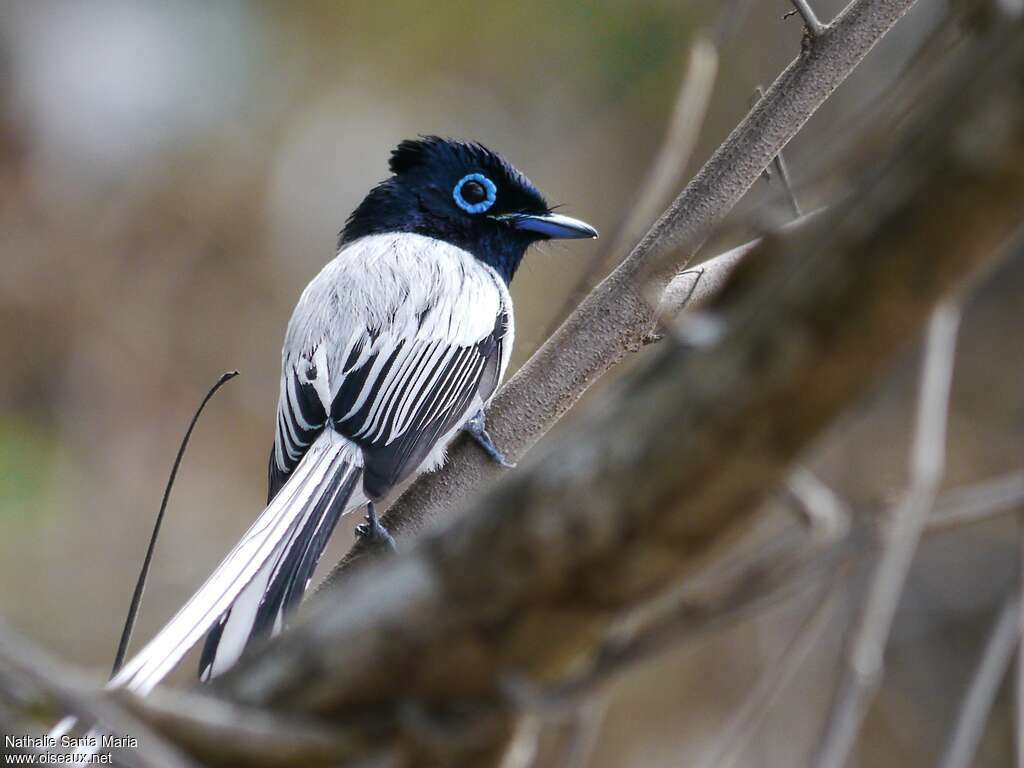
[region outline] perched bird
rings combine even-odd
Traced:
[[[374,503],[407,478],[442,465],[447,444],[464,428],[497,462],[507,463],[486,433],[483,413],[507,367],[514,337],[513,310],[508,286],[530,244],[549,239],[598,237],[594,227],[553,211],[533,184],[501,156],[477,143],[426,137],[402,142],[390,156],[391,177],[374,187],[350,216],[340,236],[338,255],[307,285],[294,311],[285,336],[275,438],[270,457],[268,506],[208,580],[168,624],[110,682],[146,694],[207,634],[199,676],[206,681],[231,666],[251,640],[278,632],[303,593],[341,514],[366,505],[366,521],[357,532],[377,545],[394,546],[375,514]]]

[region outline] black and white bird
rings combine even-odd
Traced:
[[[367,520],[358,532],[378,543],[391,540],[376,518],[374,503],[409,477],[441,466],[448,443],[465,428],[495,460],[505,462],[485,431],[483,413],[508,366],[514,335],[513,310],[508,287],[529,245],[546,239],[598,237],[594,227],[553,211],[533,184],[501,156],[477,143],[427,137],[400,143],[390,158],[391,177],[376,186],[350,216],[340,236],[339,252],[304,290],[292,316],[285,336],[275,439],[270,458],[268,506],[207,581],[165,627],[110,682],[145,695],[207,634],[199,675],[206,680],[231,667],[251,640],[280,631],[304,592],[341,514],[367,505]]]

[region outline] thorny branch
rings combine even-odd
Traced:
[[[891,161],[866,168],[852,198],[786,238],[767,238],[708,309],[724,330],[717,344],[687,351],[668,343],[655,350],[649,363],[494,488],[454,525],[386,563],[358,573],[285,635],[223,677],[213,690],[248,705],[271,706],[335,718],[355,742],[399,744],[399,765],[429,758],[440,764],[492,764],[514,730],[517,702],[504,694],[501,682],[512,672],[544,689],[564,681],[602,646],[609,630],[626,613],[720,557],[755,518],[759,500],[784,479],[796,454],[914,338],[936,302],[996,253],[1017,226],[1024,185],[1024,40],[1010,36],[966,63],[963,82],[990,82],[986,91],[953,87],[938,106],[927,111]],[[995,104],[1008,126],[988,152],[963,152],[960,137],[974,134]],[[918,490],[935,476],[934,454],[917,451]],[[928,388],[922,434],[929,433],[943,388]],[[949,335],[949,314],[940,314],[933,336]]]
[[[819,20],[807,0],[791,0],[795,10],[786,15],[799,14],[803,21],[807,32],[813,37],[819,37],[826,32],[826,27]]]
[[[698,32],[690,48],[686,67],[662,142],[652,161],[640,186],[639,197],[610,243],[591,263],[568,293],[565,302],[555,315],[555,324],[551,329],[552,334],[603,274],[645,235],[652,223],[674,196],[689,163],[703,124],[717,76],[721,48],[739,24],[745,11],[746,0],[734,0],[722,3],[718,20],[713,29]]]
[[[625,260],[580,305],[566,321],[498,393],[489,410],[488,423],[492,435],[510,460],[519,460],[607,370],[644,343],[651,333],[656,314],[644,296],[648,280],[665,280],[685,266],[708,237],[781,150],[883,36],[910,8],[915,0],[854,0],[809,49],[805,49],[782,73],[747,117],[740,123]],[[464,441],[451,447],[445,471],[421,477],[384,516],[384,524],[400,538],[453,517],[456,511],[500,476],[501,472]],[[326,584],[339,582],[348,566],[366,552],[357,544],[328,577]]]

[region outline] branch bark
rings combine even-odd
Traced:
[[[855,0],[817,38],[806,40],[800,55],[786,69],[619,267],[607,277],[500,391],[489,409],[488,426],[498,445],[511,460],[519,460],[585,392],[600,377],[627,354],[640,348],[654,326],[655,312],[643,294],[648,280],[665,280],[686,265],[711,233],[782,149],[879,40],[913,4],[915,0]],[[383,521],[399,539],[421,530],[425,525],[452,518],[457,510],[498,478],[502,471],[464,440],[451,447],[445,470],[419,478],[384,516]],[[327,585],[338,582],[349,565],[367,551],[357,543],[326,580]]]
[[[874,164],[861,174],[857,195],[791,236],[768,238],[743,264],[709,309],[724,329],[717,343],[697,350],[663,344],[644,367],[582,414],[575,427],[547,443],[444,532],[425,537],[413,550],[357,572],[295,627],[215,682],[212,691],[241,703],[332,717],[355,744],[395,746],[399,765],[492,765],[515,728],[516,711],[501,682],[515,675],[539,686],[556,685],[600,646],[611,624],[720,555],[752,522],[760,501],[784,479],[792,462],[847,403],[862,393],[919,332],[934,305],[992,257],[1019,225],[1024,194],[1024,38],[1016,25],[965,67],[938,110],[929,110],[890,162]]]

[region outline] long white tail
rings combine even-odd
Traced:
[[[348,507],[347,501],[362,470],[361,454],[357,446],[328,428],[313,444],[281,490],[202,586],[152,640],[111,679],[107,688],[125,688],[144,696],[163,679],[236,602],[245,593],[246,602],[254,605],[238,605],[239,613],[247,619],[250,628],[263,593],[276,568],[296,546],[306,546],[298,532],[320,529],[324,510]],[[218,660],[218,672],[236,659],[245,645],[246,633],[240,644],[236,639],[224,647],[225,655]]]
[[[313,444],[280,491],[206,581],[160,632],[109,681],[106,688],[126,688],[142,696],[151,691],[222,617],[231,616],[232,635],[223,637],[205,677],[229,667],[240,655],[253,630],[265,592],[276,584],[286,586],[274,611],[279,611],[302,594],[306,582],[297,587],[289,582],[286,570],[291,563],[291,573],[311,573],[339,514],[366,501],[361,494],[353,494],[362,473],[362,455],[357,446],[328,428]],[[75,717],[66,717],[51,730],[50,735],[59,738],[80,725]],[[86,757],[96,749],[80,749],[75,751]],[[94,727],[89,734],[99,733]]]

